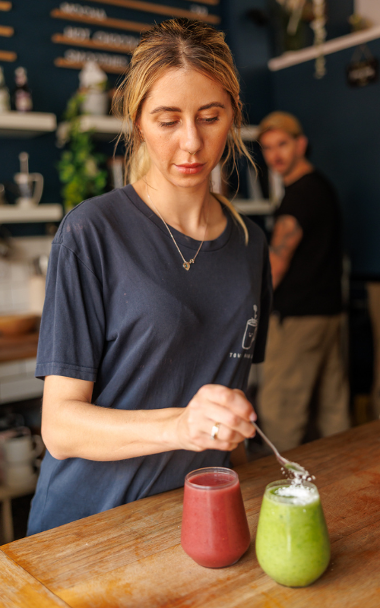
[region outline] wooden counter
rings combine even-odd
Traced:
[[[200,567],[185,554],[180,545],[180,533],[182,506],[182,489],[148,498],[24,539],[3,546],[0,551],[0,606],[24,607],[67,606],[79,608],[159,608],[225,608],[243,607],[267,608],[378,608],[380,604],[380,421],[375,421],[336,436],[310,443],[288,453],[292,460],[298,461],[316,476],[330,534],[332,549],[331,563],[323,576],[309,588],[293,589],[280,586],[262,572],[255,557],[254,539],[262,496],[266,484],[281,477],[279,466],[273,457],[264,458],[238,468],[252,539],[251,547],[238,563],[228,568],[215,570]]]

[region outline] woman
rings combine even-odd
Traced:
[[[244,439],[252,436],[255,413],[244,395],[251,362],[263,360],[271,291],[266,242],[260,230],[250,221],[243,222],[228,201],[210,193],[210,175],[227,146],[229,156],[246,151],[238,133],[242,119],[238,84],[230,52],[221,33],[204,24],[186,20],[171,20],[156,26],[144,35],[133,56],[126,78],[116,97],[132,127],[127,138],[128,167],[134,184],[82,203],[64,218],[52,245],[41,329],[36,375],[45,378],[42,431],[47,450],[31,510],[28,533],[33,534],[159,492],[182,486],[187,471],[210,465],[230,466],[230,453],[237,450],[241,458]]]

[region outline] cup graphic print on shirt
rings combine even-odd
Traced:
[[[242,346],[243,349],[248,350],[250,349],[256,337],[258,325],[257,314],[258,309],[256,304],[253,307],[254,313],[254,317],[250,318],[247,322],[244,335],[243,337]]]

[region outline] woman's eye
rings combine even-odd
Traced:
[[[212,117],[206,118],[208,117],[203,118],[199,118],[199,121],[208,124],[217,122],[219,119],[218,115],[214,117]],[[171,127],[177,124],[178,121],[169,121],[165,122],[159,122],[160,127],[166,128],[167,127]]]
[[[218,121],[219,119],[219,118],[217,115],[216,117],[206,118],[200,119],[204,121],[203,122],[209,123],[213,123]]]

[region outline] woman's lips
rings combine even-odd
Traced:
[[[203,170],[204,164],[200,163],[186,163],[179,165],[175,165],[179,172],[183,174],[195,174],[200,172]]]

